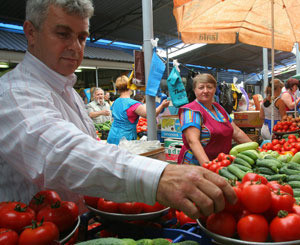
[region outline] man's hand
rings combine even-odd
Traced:
[[[107,116],[108,116],[112,113],[108,110],[102,110],[102,115]]]
[[[181,210],[190,217],[194,219],[198,218],[202,214],[206,216],[223,210],[225,206],[225,199],[234,204],[237,200],[237,198],[234,191],[224,178],[200,166],[169,164],[163,172],[158,186],[157,195],[157,201],[166,206]]]

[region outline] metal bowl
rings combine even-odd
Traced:
[[[168,212],[170,208],[169,207],[155,212],[146,213],[132,214],[131,214],[111,213],[102,211],[94,208],[88,205],[86,205],[88,209],[101,217],[106,219],[122,221],[127,220],[125,221],[142,220],[151,220],[162,216],[168,213]]]
[[[58,242],[59,244],[63,244],[69,241],[72,236],[73,236],[80,224],[80,216],[78,216],[78,218],[71,230],[63,233],[61,234],[60,235],[59,241]]]
[[[198,220],[196,220],[200,228],[205,234],[213,239],[216,243],[216,244],[225,245],[298,245],[300,244],[300,240],[289,241],[285,242],[253,242],[236,239],[222,236],[212,232],[206,229],[202,223],[197,219]]]

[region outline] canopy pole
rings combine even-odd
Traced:
[[[263,48],[263,82],[264,80],[263,85],[263,93],[268,85],[268,50],[267,48]]]
[[[142,4],[143,26],[143,38],[144,56],[145,78],[147,87],[147,80],[149,76],[150,67],[152,58],[152,52],[153,48],[151,43],[151,39],[153,39],[153,17],[152,0],[142,0]],[[157,129],[156,118],[155,101],[155,97],[146,95],[146,99],[147,121],[147,140],[157,140]]]
[[[272,93],[271,100],[272,104],[271,113],[271,138],[272,140],[272,136],[274,124],[274,0],[272,0],[271,3],[271,15],[272,21],[271,19],[272,33],[272,48],[271,52],[272,76],[271,85],[272,83]]]
[[[95,69],[96,75],[96,86],[98,89],[98,68],[96,66],[96,71]]]

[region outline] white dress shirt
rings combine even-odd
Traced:
[[[88,114],[91,112],[96,112],[100,111],[107,110],[111,113],[110,114],[109,116],[104,115],[100,115],[96,117],[92,118],[93,122],[96,123],[104,123],[108,121],[112,121],[112,117],[111,112],[110,105],[105,101],[101,104],[94,100],[95,101],[90,102],[86,107],[87,107]]]
[[[133,200],[153,204],[155,200],[157,187],[161,174],[167,163],[153,159],[132,154],[125,150],[120,149],[115,145],[104,144],[96,140],[95,128],[84,107],[83,101],[73,88],[76,78],[74,74],[66,77],[59,74],[49,68],[27,51],[23,60],[17,67],[0,78],[0,169],[1,173],[0,184],[0,201],[18,200],[27,203],[37,191],[47,188],[56,190],[64,200],[75,201],[82,200],[80,195],[88,195],[101,197],[118,202],[133,201]]]

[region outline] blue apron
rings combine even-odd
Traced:
[[[128,119],[127,113],[127,109],[131,107],[133,105],[140,102],[129,98],[117,98],[119,99],[115,100],[112,106],[112,112],[113,122],[107,138],[107,143],[114,144],[118,145],[121,139],[124,137],[128,140],[136,140],[137,138],[137,134],[136,127],[139,118],[136,119],[134,123],[131,123]]]
[[[271,120],[269,119],[264,119],[264,124],[268,125],[269,131],[272,136],[271,127]],[[278,121],[281,121],[279,120],[274,120],[274,125],[276,125]]]

